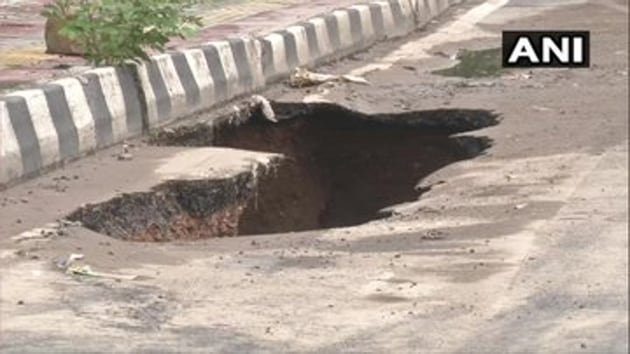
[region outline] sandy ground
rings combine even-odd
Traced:
[[[69,228],[67,235],[46,241],[12,242],[10,236],[59,218],[78,203],[98,200],[139,183],[136,168],[156,169],[155,149],[139,144],[128,170],[107,151],[1,193],[0,200],[12,199],[0,209],[1,250],[0,329],[2,352],[315,352],[558,353],[624,353],[628,351],[628,196],[627,192],[628,150],[628,22],[627,1],[547,2],[529,0],[513,2],[474,23],[457,22],[480,2],[468,2],[426,30],[402,41],[388,43],[321,70],[333,72],[364,72],[373,86],[339,85],[323,90],[290,90],[278,86],[266,94],[283,100],[326,99],[368,112],[395,112],[441,108],[487,109],[501,114],[502,124],[469,134],[491,138],[494,144],[484,155],[447,166],[419,183],[433,187],[417,201],[395,206],[395,216],[355,227],[290,234],[210,240],[192,243],[156,244],[125,243],[78,228]],[[549,70],[517,71],[498,77],[468,79],[433,76],[430,71],[456,63],[446,57],[458,50],[499,47],[498,31],[507,28],[591,29],[593,66],[587,70]],[[51,260],[69,253],[84,253],[86,263],[99,270],[142,276],[136,281],[120,281],[71,277],[53,268]],[[386,63],[387,69],[371,72],[371,68]]]

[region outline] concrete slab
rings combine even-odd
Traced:
[[[181,179],[187,180],[221,178],[228,178],[270,163],[281,155],[224,148],[142,147],[130,150],[134,160],[122,161],[116,159],[121,147],[117,147],[87,158],[79,163],[73,163],[52,174],[29,181],[0,193],[0,233],[5,241],[12,236],[63,217],[83,204],[101,202],[123,193],[130,193],[149,190],[153,187],[168,180]]]

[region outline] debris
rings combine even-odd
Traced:
[[[519,204],[514,207],[516,209],[514,210],[519,210],[523,209],[529,204],[525,203],[522,203],[524,204]]]
[[[28,240],[43,239],[47,239],[56,234],[56,230],[48,228],[36,228],[29,231],[26,231],[18,235],[12,237],[11,239],[16,242],[20,242]]]
[[[60,219],[59,221],[58,219],[58,224],[62,226],[60,227],[81,227],[82,225],[83,224],[79,221],[71,221],[64,219]]]
[[[435,230],[431,230],[426,233],[426,234],[421,236],[421,239],[424,240],[439,240],[444,239],[444,237],[445,233],[441,231]]]
[[[254,95],[251,99],[252,106],[259,107],[264,118],[272,122],[277,123],[278,121],[271,105],[269,101],[265,97],[258,95]]]
[[[451,57],[446,53],[442,51],[437,51],[431,54],[433,54],[433,55],[442,57],[447,58]]]
[[[463,87],[471,88],[480,87],[492,87],[496,85],[496,83],[492,81],[465,81],[460,83],[456,86]]]
[[[23,300],[19,300],[18,302],[17,300],[17,305],[21,306],[25,304]]]
[[[553,109],[547,107],[541,106],[532,106],[532,110],[533,109],[537,111],[546,112],[553,111]]]
[[[292,73],[289,80],[289,86],[299,88],[318,85],[329,82],[337,82],[342,81],[365,85],[370,85],[369,81],[361,77],[352,75],[340,75],[324,74],[312,72],[304,68],[296,68]]]
[[[136,275],[129,275],[115,274],[103,272],[99,272],[95,271],[88,265],[73,265],[76,261],[84,259],[84,254],[71,254],[64,259],[58,261],[56,264],[58,268],[64,271],[68,274],[112,279],[119,281],[122,280],[134,280],[139,277]]]
[[[432,54],[436,56],[441,56],[439,57],[447,58],[451,60],[456,60],[459,58],[460,50],[457,51],[457,52],[453,54],[449,54],[443,51],[437,51],[433,53]]]
[[[363,78],[358,76],[350,75],[343,75],[339,78],[341,78],[341,80],[346,81],[352,83],[360,84],[365,85],[370,85],[370,82]]]
[[[129,161],[133,159],[133,155],[130,153],[128,144],[123,144],[122,147],[122,153],[118,155],[117,156],[118,160],[121,161]]]
[[[79,275],[86,276],[102,278],[107,278],[117,280],[134,280],[139,277],[135,275],[126,275],[116,274],[101,272],[93,271],[89,265],[85,265],[83,266],[78,266],[70,267],[65,271],[69,274]]]
[[[515,74],[510,75],[506,75],[502,78],[509,80],[527,80],[531,79],[532,75],[529,73],[517,73]]]
[[[69,256],[56,262],[57,267],[62,270],[67,271],[74,262],[78,260],[82,260],[85,256],[82,254],[70,254]]]

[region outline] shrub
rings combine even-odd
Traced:
[[[44,16],[64,19],[66,24],[59,33],[79,45],[83,51],[86,59],[94,65],[116,65],[128,60],[135,60],[148,59],[148,49],[164,51],[166,45],[172,37],[184,38],[194,33],[201,24],[200,18],[190,14],[190,8],[200,0],[57,0],[44,8]]]

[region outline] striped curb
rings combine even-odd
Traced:
[[[272,33],[260,38],[262,45],[262,70],[267,84],[275,82],[288,76],[295,67],[316,65],[326,61],[336,59],[366,48],[383,39],[396,37],[408,34],[416,28],[414,8],[409,0],[390,0],[388,1],[377,1],[362,5],[355,5],[344,9],[336,10],[329,14],[312,18],[299,24],[291,26],[284,30]]]
[[[135,83],[133,74],[129,68],[109,68],[93,69],[78,77],[57,80],[36,89],[19,91],[0,98],[0,185],[22,177],[33,176],[42,170],[141,134],[143,127],[139,92]]]
[[[318,65],[365,49],[382,40],[403,36],[422,26],[460,0],[378,0],[333,11],[258,38],[234,38],[208,43],[199,48],[177,51],[152,57],[148,62],[116,68],[101,68],[92,70],[80,76],[54,81],[39,88],[15,92],[0,98],[0,187],[23,177],[30,177],[46,169],[133,137],[227,101],[262,89],[267,85],[285,78],[297,67]]]
[[[143,93],[147,111],[146,127],[152,129],[169,123],[174,120],[211,107],[232,98],[264,88],[264,82],[259,64],[260,60],[260,42],[250,38],[236,38],[223,41],[211,42],[197,49],[191,49],[155,56],[147,63],[140,65],[138,69],[140,86]]]
[[[442,13],[452,6],[460,3],[464,0],[412,0],[412,5],[416,14],[416,24],[418,28],[425,26],[429,22],[434,18]]]

